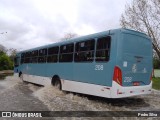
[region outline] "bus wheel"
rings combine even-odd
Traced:
[[[21,71],[19,74],[20,81],[21,79],[23,82],[23,75]]]
[[[60,90],[61,90],[61,83],[59,77],[53,77],[52,81],[52,85],[56,88]]]
[[[55,85],[54,85],[57,89],[61,90],[61,84],[59,80],[56,80],[55,83]]]

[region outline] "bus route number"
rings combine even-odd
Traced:
[[[95,65],[95,70],[103,70],[103,65]]]

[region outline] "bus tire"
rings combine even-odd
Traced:
[[[58,76],[54,76],[52,79],[52,85],[59,90],[61,90],[62,87],[61,84],[60,78]]]
[[[19,74],[19,77],[22,82],[23,80],[23,75],[21,71]]]

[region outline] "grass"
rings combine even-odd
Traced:
[[[152,83],[153,81],[152,85],[152,88],[158,90],[160,90],[160,77],[154,77],[156,78],[152,78]]]
[[[153,81],[152,85],[152,88],[158,90],[160,90],[160,69],[154,69],[154,73],[155,77],[152,78],[152,83]]]
[[[155,77],[160,77],[160,69],[154,69],[154,73]]]

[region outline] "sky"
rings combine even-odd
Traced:
[[[74,33],[80,36],[86,35],[112,29],[120,28],[120,22],[119,22],[121,14],[124,13],[126,3],[129,3],[133,0],[0,0],[0,44],[4,46],[9,49],[9,48],[13,48],[19,51],[36,47],[60,41],[64,36],[65,34],[70,33]]]

